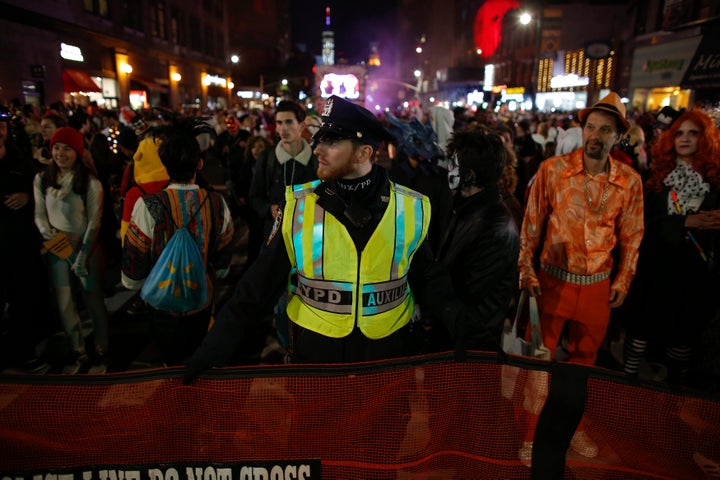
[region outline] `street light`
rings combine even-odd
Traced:
[[[236,54],[232,54],[234,55],[231,55],[230,59],[233,64],[235,64],[239,63],[240,57]]]
[[[532,105],[533,111],[536,111],[538,107],[537,102],[538,91],[540,86],[539,71],[541,36],[541,15],[534,18],[532,14],[526,11],[520,14],[519,21],[522,25],[526,26],[535,21],[535,41],[533,47],[531,83],[533,92]]]

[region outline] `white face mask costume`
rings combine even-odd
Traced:
[[[312,136],[314,136],[320,128],[322,124],[321,118],[315,115],[310,115],[305,120],[305,126]]]
[[[448,181],[450,190],[455,190],[459,188],[460,184],[460,172],[458,159],[456,153],[452,155],[452,156],[448,165]]]

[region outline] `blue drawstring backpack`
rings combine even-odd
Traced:
[[[196,211],[187,217],[187,221],[181,228],[176,224],[176,229],[147,277],[140,294],[141,298],[153,307],[164,312],[179,313],[194,311],[204,306],[208,299],[208,286],[205,267],[201,250],[187,227],[191,220],[200,210],[208,197],[206,197]],[[186,202],[180,202],[185,218],[186,210]],[[198,233],[202,239],[202,226],[198,227]]]

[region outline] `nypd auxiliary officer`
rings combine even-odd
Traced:
[[[327,99],[322,115],[323,125],[313,138],[318,159],[318,180],[286,188],[286,204],[257,260],[239,282],[233,295],[216,316],[216,324],[194,355],[186,361],[188,381],[207,368],[227,364],[241,344],[247,325],[272,308],[283,289],[291,289],[287,312],[293,324],[292,361],[299,363],[323,363],[350,362],[399,357],[407,354],[410,341],[409,326],[416,301],[427,306],[427,314],[453,322],[457,309],[446,305],[441,300],[452,298],[448,278],[434,266],[426,238],[430,217],[430,205],[427,197],[389,181],[385,169],[373,163],[378,145],[392,138],[370,111],[336,96]]]

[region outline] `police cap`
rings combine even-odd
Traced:
[[[320,128],[313,137],[313,143],[315,144],[327,141],[346,139],[352,139],[371,146],[377,150],[382,141],[392,141],[393,137],[390,134],[370,111],[356,104],[334,95],[327,99],[321,117],[323,122]]]

